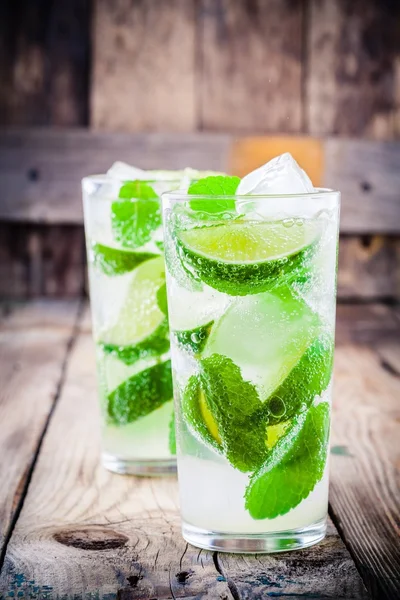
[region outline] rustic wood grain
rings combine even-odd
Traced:
[[[328,187],[340,190],[342,196],[341,219],[342,232],[353,233],[398,233],[400,226],[400,196],[398,191],[400,187],[400,144],[393,142],[376,142],[365,140],[327,138],[325,145],[325,161],[324,184]]]
[[[372,349],[347,345],[337,348],[335,362],[335,394],[332,441],[334,451],[331,464],[331,491],[330,496],[331,514],[342,535],[373,598],[392,600],[400,596],[400,556],[399,533],[400,498],[399,481],[400,447],[398,434],[400,385],[399,375],[387,367],[379,354]],[[400,353],[399,328],[396,335],[397,361]],[[358,314],[354,310],[354,319]]]
[[[392,307],[379,303],[353,304],[339,303],[337,307],[336,330],[336,345],[348,345],[352,346],[365,345],[375,348],[382,343],[390,341],[394,338],[398,338],[398,331],[399,323],[395,312]]]
[[[233,600],[226,582],[215,569],[212,555],[187,546],[180,535],[176,480],[172,478],[150,479],[118,476],[105,471],[99,464],[99,425],[95,380],[94,352],[87,315],[68,364],[64,387],[45,439],[24,506],[10,542],[0,580],[0,596],[19,591],[38,599],[46,593],[55,598],[61,598],[137,599],[202,598],[212,600]]]
[[[99,465],[99,427],[95,386],[93,352],[88,317],[86,313],[67,368],[64,387],[48,430],[22,511],[9,544],[0,581],[0,594],[19,593],[39,600],[43,596],[64,598],[139,599],[206,598],[210,600],[233,600],[290,594],[294,598],[310,594],[315,598],[365,598],[363,587],[352,562],[332,524],[325,543],[301,553],[286,554],[279,557],[233,557],[200,551],[184,543],[180,536],[176,482],[173,478],[151,479],[116,476],[103,470]],[[327,585],[322,585],[321,568]],[[316,575],[311,581],[310,573],[319,574],[319,582]]]
[[[200,127],[204,129],[223,131],[280,132],[297,132],[302,130],[302,41],[303,6],[301,2],[290,2],[279,0],[257,0],[249,2],[238,2],[234,0],[202,0],[199,17],[198,84]]]
[[[67,2],[55,2],[48,0],[33,2],[29,0],[3,0],[0,5],[0,77],[2,84],[0,88],[0,123],[10,125],[55,125],[64,126],[83,125],[88,122],[88,74],[90,6],[89,0],[71,0]]]
[[[305,109],[308,131],[313,134],[335,134],[373,137],[377,139],[391,139],[400,136],[400,90],[398,85],[400,53],[400,38],[398,30],[400,15],[399,2],[366,0],[310,0],[309,4],[306,36],[307,40],[306,95]]]
[[[80,178],[91,173],[104,172],[117,158],[145,168],[161,168],[174,169],[189,166],[202,169],[212,169],[230,172],[240,168],[240,153],[231,151],[233,139],[231,135],[198,133],[190,134],[132,134],[91,132],[83,129],[59,131],[55,130],[19,129],[0,132],[0,177],[2,181],[0,196],[0,219],[53,223],[82,223]],[[324,158],[323,185],[339,189],[342,194],[342,208],[341,233],[400,233],[400,178],[398,166],[400,162],[400,143],[328,138],[323,140]],[[251,160],[245,143],[242,160]],[[263,159],[258,153],[258,163]]]
[[[0,420],[2,424],[0,431],[0,446],[1,450],[0,473],[0,557],[14,519],[19,510],[38,446],[56,397],[62,376],[64,363],[72,335],[78,306],[76,301],[69,302],[65,301],[56,304],[43,301],[24,305],[3,305],[2,317],[0,323]]]
[[[47,130],[30,129],[5,131],[0,134],[0,177],[2,184],[0,195],[0,219],[53,223],[83,223],[80,179],[86,175],[105,172],[116,159],[145,168],[179,169],[188,166],[201,169],[227,170],[229,136],[209,134],[136,134],[130,135],[119,133],[110,134],[79,129],[59,130]]]
[[[84,288],[85,264],[84,234],[82,226],[76,225],[48,226],[33,224],[23,224],[10,222],[0,223],[0,238],[2,242],[0,246],[0,299],[25,298],[30,298],[38,296],[55,297],[81,297]]]
[[[173,130],[178,131],[190,131],[196,128],[195,106],[196,102],[195,71],[195,0],[142,0],[134,3],[123,0],[95,0],[91,84],[91,125],[96,128],[129,131]]]
[[[220,569],[239,599],[263,600],[268,597],[281,598],[289,597],[296,599],[306,598],[344,600],[367,600],[369,597],[353,561],[331,522],[329,522],[327,536],[319,545],[302,551],[272,555],[243,556],[218,553],[218,564]]]
[[[400,238],[388,236],[342,236],[339,245],[338,296],[341,300],[358,299],[368,300],[381,299],[400,299]]]

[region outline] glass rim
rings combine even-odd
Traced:
[[[294,198],[300,198],[311,199],[318,196],[329,197],[340,195],[340,191],[329,188],[316,188],[313,192],[270,194],[222,194],[218,195],[204,194],[189,194],[185,191],[179,189],[166,191],[161,194],[162,199],[170,199],[179,202],[196,199],[208,200],[217,199],[232,199],[245,200],[281,198],[287,199]]]
[[[109,183],[118,182],[123,183],[140,182],[149,184],[160,183],[182,183],[182,176],[178,178],[173,178],[169,179],[164,178],[160,179],[149,178],[143,179],[127,179],[112,177],[105,173],[103,174],[99,174],[89,175],[82,177],[81,182],[84,186],[85,182],[96,183]]]

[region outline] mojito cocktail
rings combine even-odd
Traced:
[[[144,474],[160,474],[175,472],[176,468],[170,349],[165,283],[164,250],[161,222],[160,192],[177,188],[198,174],[192,170],[181,172],[147,172],[117,162],[106,175],[84,178],[83,183],[84,209],[93,329],[96,347],[97,370],[102,419],[103,464],[108,469],[121,473]]]
[[[178,464],[183,532],[186,540],[202,548],[241,552],[277,551],[303,547],[320,541],[325,533],[328,496],[328,452],[334,336],[339,194],[328,190],[315,190],[289,193],[305,181],[305,175],[290,156],[283,155],[261,173],[254,172],[239,182],[238,178],[208,178],[191,185],[188,193],[173,192],[163,195],[168,297],[176,413]]]

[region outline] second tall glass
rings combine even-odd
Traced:
[[[119,473],[150,475],[171,473],[176,471],[170,351],[165,284],[164,251],[162,238],[160,192],[179,187],[180,181],[146,181],[120,182],[105,175],[88,177],[83,180],[83,195],[93,329],[95,339],[99,390],[102,417],[103,463],[106,468]]]

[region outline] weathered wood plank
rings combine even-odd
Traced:
[[[94,43],[92,60],[91,123],[95,128],[128,131],[172,130],[177,131],[190,131],[196,129],[195,44],[196,37],[195,22],[195,0],[168,0],[161,2],[154,0],[144,0],[134,3],[123,0],[96,0],[93,29]]]
[[[339,245],[338,296],[341,300],[356,299],[370,300],[379,299],[400,299],[400,238],[385,236],[342,236]]]
[[[379,303],[357,304],[344,304],[337,305],[336,332],[336,345],[366,345],[375,347],[384,341],[387,342],[398,335],[398,323],[395,312],[391,307]]]
[[[99,452],[99,426],[97,414],[92,342],[86,314],[69,362],[64,387],[45,440],[20,517],[9,545],[0,582],[0,593],[48,594],[54,598],[97,597],[102,599],[203,598],[226,600],[266,597],[261,594],[276,592],[302,594],[313,591],[315,598],[363,598],[362,586],[350,558],[333,527],[328,538],[322,545],[299,554],[283,555],[278,560],[273,557],[248,557],[240,563],[240,558],[216,556],[187,546],[180,537],[175,479],[160,479],[154,480],[120,477],[104,471],[98,464]],[[307,573],[324,565],[329,577],[329,595],[315,593],[319,587],[305,578]],[[241,589],[237,580],[237,570],[235,566],[238,562],[253,572]],[[68,451],[58,440],[63,439],[68,430]],[[281,571],[286,560],[290,560],[290,573]],[[334,565],[329,568],[323,558],[334,557]],[[352,594],[343,597],[337,594],[343,589]],[[339,564],[341,575],[339,583],[335,569]],[[250,587],[255,595],[247,595]]]
[[[371,0],[354,0],[350,2],[341,0],[311,0],[309,4],[307,30],[306,103],[308,131],[315,135],[337,134],[373,137],[377,139],[391,139],[400,136],[400,92],[398,84],[400,52],[400,39],[398,33],[398,24],[400,17],[400,6],[398,2],[378,2]]]
[[[199,27],[199,80],[198,93],[200,97],[200,127],[208,130],[266,132],[297,132],[302,130],[302,39],[303,5],[299,2],[283,2],[279,0],[240,2],[233,0],[202,0]]]
[[[10,125],[49,125],[70,126],[83,125],[88,122],[88,81],[90,5],[89,0],[71,0],[67,2],[53,2],[49,0],[41,0],[37,2],[5,0],[0,4],[0,79],[2,83],[0,90],[0,123]]]
[[[216,570],[212,555],[187,546],[180,534],[176,479],[172,478],[152,479],[116,476],[106,471],[99,465],[99,425],[95,380],[94,354],[88,322],[86,317],[81,332],[72,351],[61,396],[50,424],[21,514],[8,547],[0,582],[0,597],[11,592],[36,593],[38,598],[47,593],[51,598],[98,598],[102,600],[193,598],[215,600],[234,600],[224,579]]]
[[[386,142],[382,143],[364,140],[359,140],[327,138],[325,145],[325,162],[324,185],[340,190],[342,195],[341,223],[343,231],[350,233],[398,233],[400,226],[400,144],[393,142]]]
[[[332,516],[354,557],[359,570],[373,598],[382,599],[393,599],[400,596],[400,551],[398,522],[400,511],[399,471],[400,457],[400,447],[398,440],[400,381],[396,368],[400,361],[400,328],[392,327],[391,334],[387,332],[381,343],[374,341],[371,348],[347,344],[337,347],[335,365],[334,421],[332,439],[334,453],[331,464],[331,489],[330,500]],[[359,318],[357,307],[353,307],[353,322]]]
[[[63,367],[77,314],[78,305],[76,301],[55,303],[43,301],[24,305],[15,305],[5,306],[0,323],[0,420],[2,424],[0,431],[0,447],[1,451],[0,472],[0,555],[21,502],[39,443],[55,400],[63,373]]]
[[[105,172],[115,160],[121,160],[145,168],[179,169],[188,166],[203,169],[227,170],[227,164],[229,137],[224,135],[168,134],[110,134],[90,131],[83,129],[62,131],[26,130],[6,131],[0,135],[0,177],[2,181],[0,196],[0,218],[5,219],[52,223],[83,223],[80,179],[86,175]]]
[[[82,295],[84,287],[85,265],[84,233],[81,225],[57,225],[49,226],[33,224],[23,224],[11,222],[0,223],[0,237],[2,241],[0,245],[0,299],[29,298],[40,296],[53,297],[78,297]]]
[[[332,523],[329,520],[327,537],[317,546],[297,552],[268,555],[247,556],[218,554],[218,563],[220,569],[239,599],[263,600],[268,597],[281,598],[288,597],[300,600],[302,598],[313,598],[319,600],[331,599],[338,600],[360,600],[369,598],[365,588],[352,559]]]
[[[232,136],[223,134],[110,134],[83,130],[53,131],[28,129],[24,130],[5,131],[0,134],[0,177],[2,181],[0,196],[0,219],[53,223],[82,223],[81,195],[79,181],[84,175],[105,171],[117,158],[145,168],[181,168],[188,165],[193,167],[228,171],[240,168],[241,153],[235,152],[231,163]],[[327,138],[323,143],[325,168],[321,183],[329,187],[335,187],[342,191],[342,210],[341,233],[400,233],[400,178],[398,166],[400,162],[400,144]],[[257,164],[251,165],[245,143],[243,153],[249,168],[254,168],[263,162],[262,156],[257,152]]]

